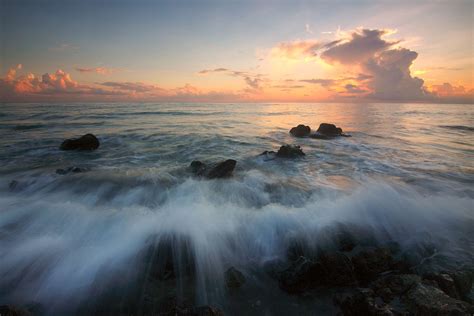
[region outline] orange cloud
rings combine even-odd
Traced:
[[[115,68],[99,67],[89,68],[85,67],[85,68],[80,67],[76,67],[75,70],[82,73],[94,73],[104,75],[108,75],[119,71],[120,70]]]
[[[313,40],[297,40],[299,41],[288,42],[284,42],[280,43],[275,47],[271,51],[271,56],[275,58],[279,58],[293,60],[309,59],[313,58],[317,56],[317,52],[323,45],[319,41]]]

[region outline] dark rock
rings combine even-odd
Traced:
[[[145,313],[145,315],[171,316],[224,316],[224,313],[219,309],[215,307],[207,305],[199,306],[192,306],[191,304],[183,303],[178,303],[177,297],[167,297],[160,303],[157,311],[153,313]]]
[[[391,270],[393,262],[393,258],[391,253],[389,249],[383,248],[374,248],[376,249],[362,251],[353,257],[352,256],[352,261],[358,278],[362,283],[366,283],[375,278],[379,274],[383,272]]]
[[[299,137],[303,137],[308,136],[311,132],[311,128],[308,126],[306,126],[301,124],[297,126],[292,128],[291,127],[290,133],[292,136]]]
[[[229,288],[238,288],[242,286],[246,281],[246,280],[243,274],[238,270],[233,267],[231,267],[225,271],[224,277],[225,277],[226,286]]]
[[[217,178],[221,178],[230,177],[232,174],[237,162],[233,159],[229,159],[219,163],[211,169],[207,175],[208,178],[212,179]]]
[[[353,265],[350,259],[344,254],[339,252],[324,254],[320,256],[319,261],[322,271],[323,278],[319,280],[319,284],[326,286],[347,286],[356,284],[356,279]]]
[[[456,299],[461,299],[461,297],[458,292],[455,282],[451,276],[449,274],[445,273],[428,273],[424,275],[423,276],[424,279],[434,281],[436,285],[448,295]]]
[[[204,163],[200,161],[193,161],[190,166],[191,172],[197,176],[201,176],[210,179],[220,178],[224,178],[232,176],[233,171],[235,168],[237,162],[233,159],[229,159],[216,164],[216,165],[209,167]]]
[[[470,271],[459,271],[451,274],[457,290],[457,291],[462,299],[468,296],[472,289],[474,276],[472,272]]]
[[[374,293],[371,289],[363,288],[357,288],[357,289],[336,295],[334,299],[334,303],[339,306],[343,315],[348,316],[356,316],[363,315],[372,316],[393,315],[398,314],[393,311],[390,307],[382,302],[378,302],[375,297]]]
[[[199,176],[203,175],[206,170],[207,167],[206,164],[200,161],[192,161],[190,167],[192,173]]]
[[[87,169],[78,167],[72,167],[74,166],[63,169],[57,169],[56,172],[57,174],[64,175],[71,173],[79,173],[88,171]]]
[[[421,282],[421,278],[417,275],[413,274],[403,274],[399,275],[390,275],[384,276],[374,281],[371,285],[371,287],[375,292],[378,296],[382,297],[385,302],[389,302],[396,297],[405,294],[409,290]]]
[[[224,316],[224,313],[219,309],[215,307],[206,305],[205,306],[201,306],[195,307],[188,309],[186,309],[177,314],[180,316]]]
[[[452,298],[436,287],[426,283],[419,283],[409,290],[408,290],[406,294],[402,296],[402,301],[410,312],[416,315],[468,315],[472,312],[472,308],[468,303]]]
[[[336,137],[342,136],[346,137],[350,137],[350,135],[344,134],[341,128],[337,127],[333,124],[323,123],[321,123],[316,133],[310,136],[313,138],[322,139],[330,139]]]
[[[1,305],[0,308],[0,315],[3,316],[26,316],[31,315],[31,313],[24,309],[11,305]]]
[[[318,279],[322,278],[322,269],[318,263],[306,258],[302,256],[297,260],[292,263],[287,269],[283,271],[278,274],[279,287],[289,293],[296,294],[301,293],[307,290],[312,288]]]
[[[64,141],[63,142],[60,147],[61,150],[94,150],[98,148],[100,144],[99,140],[92,134],[86,134],[79,138],[75,139],[68,139]]]
[[[281,146],[276,155],[277,157],[286,158],[293,158],[303,156],[305,155],[300,146],[296,145],[285,145]]]

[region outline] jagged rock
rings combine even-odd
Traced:
[[[277,157],[286,158],[293,158],[303,156],[305,155],[300,146],[296,145],[282,145],[276,154]]]
[[[60,145],[60,149],[63,150],[94,150],[98,148],[100,144],[100,143],[96,136],[92,134],[87,134],[75,139],[67,139]]]
[[[424,279],[434,281],[438,287],[442,290],[448,295],[456,299],[461,299],[461,296],[459,294],[454,280],[449,274],[445,273],[428,273],[423,276]]]
[[[348,137],[350,137],[350,135],[344,134],[341,128],[337,127],[333,124],[325,123],[321,123],[318,129],[315,134],[311,135],[312,138],[323,139],[329,139],[341,136]]]
[[[451,274],[457,290],[461,298],[466,298],[472,290],[474,276],[472,271],[459,271]]]
[[[190,166],[191,172],[197,176],[201,176],[210,179],[220,178],[224,178],[232,176],[233,171],[235,168],[237,162],[233,159],[229,159],[216,164],[216,165],[209,167],[205,164],[200,161],[193,161]]]
[[[446,294],[441,290],[427,283],[419,283],[407,291],[407,293],[402,296],[402,301],[410,312],[416,315],[470,315],[473,311],[471,306],[466,302],[454,299]]]
[[[308,126],[306,126],[301,124],[297,126],[292,128],[291,127],[290,133],[292,136],[297,137],[303,137],[308,136],[311,132],[311,128]]]
[[[357,288],[357,289],[341,293],[335,296],[334,301],[335,305],[339,306],[341,310],[343,315],[347,316],[351,316],[368,315],[366,316],[399,315],[390,306],[378,301],[375,297],[374,293],[371,289],[363,288]]]
[[[72,167],[70,167],[63,169],[57,169],[56,172],[57,174],[64,175],[71,173],[79,173],[88,171],[87,169],[78,167],[70,166]]]
[[[383,248],[374,248],[376,249],[362,251],[353,257],[352,256],[352,261],[358,278],[363,284],[375,278],[379,274],[386,271],[390,270],[394,261],[391,253],[389,249]]]
[[[417,275],[413,274],[403,274],[399,275],[390,275],[384,276],[376,280],[371,284],[371,288],[374,290],[377,295],[381,297],[385,302],[389,302],[397,296],[403,295],[407,291],[421,282],[421,277]]]
[[[242,273],[238,270],[233,267],[231,267],[225,271],[224,275],[226,286],[229,288],[238,288],[242,286],[246,281],[246,279]]]
[[[12,305],[1,305],[0,308],[0,315],[3,316],[27,316],[32,315],[30,312],[22,308],[17,307]]]
[[[294,261],[288,268],[278,274],[279,287],[289,293],[298,294],[296,293],[301,293],[313,287],[315,282],[320,278],[322,278],[321,269],[319,264],[305,257],[301,256],[298,260]]]

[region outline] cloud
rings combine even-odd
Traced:
[[[323,87],[330,87],[337,83],[340,80],[334,79],[303,79],[299,81],[301,82],[313,84],[317,84],[322,86]]]
[[[67,43],[63,43],[56,46],[52,47],[49,48],[50,51],[60,52],[69,51],[74,51],[79,49],[79,46]]]
[[[312,31],[309,23],[306,23],[305,25],[305,29],[306,33],[311,34],[313,34],[313,31]]]
[[[299,41],[288,42],[284,42],[280,43],[275,47],[271,51],[271,56],[275,58],[280,58],[292,60],[296,60],[312,58],[316,57],[318,50],[324,45],[318,41],[314,40],[297,40]]]
[[[368,91],[366,90],[361,88],[356,85],[352,84],[346,84],[344,87],[345,91],[342,93],[355,94],[360,94],[365,93]]]
[[[350,64],[362,62],[370,58],[375,54],[391,47],[400,41],[387,41],[382,38],[383,36],[391,33],[390,31],[382,29],[360,29],[351,33],[349,39],[338,42],[337,41],[321,54],[321,58],[327,62],[332,63]]]
[[[198,74],[202,75],[206,75],[214,73],[219,73],[234,77],[239,77],[243,79],[245,84],[247,85],[247,89],[243,90],[247,93],[260,93],[263,88],[261,84],[265,81],[262,74],[256,73],[256,74],[244,71],[239,71],[233,70],[226,68],[216,68],[214,69],[205,69],[198,72]]]
[[[76,67],[75,70],[82,73],[94,73],[104,75],[108,75],[119,71],[120,70],[115,68],[99,67],[88,68],[86,67]]]

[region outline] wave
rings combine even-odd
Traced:
[[[256,284],[268,282],[259,272],[271,260],[283,260],[295,240],[316,251],[331,246],[332,241],[328,232],[337,230],[342,226],[361,227],[371,232],[378,242],[396,241],[406,253],[415,258],[423,256],[422,250],[428,245],[436,250],[430,260],[431,264],[474,263],[474,215],[472,211],[473,199],[446,195],[422,195],[403,185],[384,181],[369,181],[352,192],[320,190],[306,196],[274,191],[280,184],[267,185],[273,181],[259,173],[250,172],[241,179],[202,181],[189,178],[177,183],[150,185],[139,184],[110,197],[110,186],[102,185],[86,191],[76,183],[19,194],[3,195],[0,199],[1,212],[0,221],[0,257],[4,258],[0,267],[0,300],[25,303],[34,300],[49,308],[48,313],[60,313],[77,306],[98,292],[135,284],[141,285],[154,271],[142,262],[154,244],[159,256],[168,253],[179,268],[176,282],[181,285],[187,280],[185,271],[192,270],[196,277],[188,286],[193,288],[193,299],[202,304],[211,303],[221,305],[225,293],[223,273],[230,266],[236,266]],[[282,200],[274,198],[275,192]],[[141,203],[145,197],[149,203]]]
[[[441,128],[443,128],[457,130],[465,131],[474,132],[474,127],[459,125],[440,125]]]

